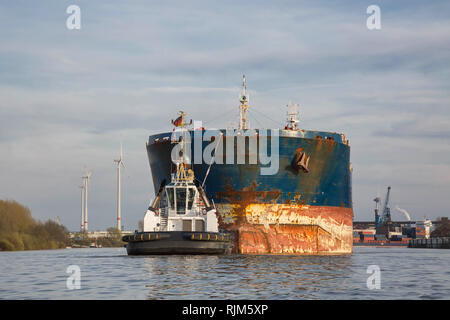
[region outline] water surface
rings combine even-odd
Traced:
[[[250,256],[236,255],[214,256],[127,256],[125,248],[95,248],[10,252],[0,252],[0,299],[352,299],[450,299],[450,250],[426,249],[354,247],[354,255],[342,256],[300,256],[260,255]],[[78,265],[81,271],[81,289],[69,290],[66,285],[69,275],[66,271],[70,265]],[[366,272],[369,265],[379,265],[382,288],[370,290],[367,286],[367,278],[372,275]]]

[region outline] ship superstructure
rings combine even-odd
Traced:
[[[184,156],[184,147],[185,135],[188,131],[184,127],[184,121],[185,113],[180,111],[181,123],[181,130],[178,135],[174,132],[172,136],[171,142],[179,146],[181,156],[177,159],[172,159],[176,167],[175,172],[171,174],[171,180],[169,184],[163,183],[151,205],[150,205],[144,218],[144,232],[161,231],[181,231],[218,232],[218,222],[214,205],[208,199],[201,185],[195,178],[193,170],[186,168],[186,160]]]

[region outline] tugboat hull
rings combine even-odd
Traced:
[[[142,232],[123,237],[123,241],[128,242],[126,246],[128,255],[154,255],[177,254],[226,254],[231,252],[231,239],[229,234],[208,232],[191,232],[173,231],[171,232]]]

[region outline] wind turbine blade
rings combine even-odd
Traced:
[[[128,171],[123,162],[121,162],[121,163],[123,167],[125,172],[124,173],[126,174],[127,178],[130,178]]]

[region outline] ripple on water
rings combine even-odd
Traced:
[[[135,257],[127,256],[124,248],[81,249],[15,252],[0,253],[0,299],[288,299],[450,299],[450,283],[450,250],[421,250],[402,248],[355,248],[354,254],[349,256],[278,256],[263,255],[245,256],[239,255],[217,256],[163,256]],[[66,285],[67,277],[66,268],[73,264],[79,265],[81,270],[81,290],[67,290]],[[381,290],[371,290],[367,289],[368,265],[378,265],[381,270]]]

